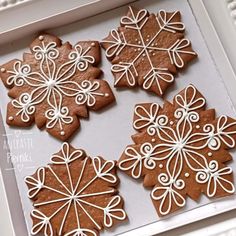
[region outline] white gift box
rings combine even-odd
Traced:
[[[170,90],[165,98],[171,101],[175,94],[191,82],[205,95],[209,109],[215,107],[218,115],[223,114],[235,117],[236,95],[236,77],[234,72],[236,68],[236,59],[228,39],[224,39],[225,30],[232,33],[231,41],[235,35],[234,26],[228,17],[227,5],[222,1],[216,5],[214,0],[174,0],[141,0],[132,2],[132,5],[145,8],[154,13],[161,9],[170,10],[180,10],[186,27],[186,37],[192,41],[193,47],[199,55],[199,59],[190,65],[177,79],[176,85]],[[64,41],[68,40],[72,43],[85,39],[94,39],[100,40],[106,36],[110,29],[118,26],[120,17],[126,13],[128,6],[121,6],[132,1],[127,0],[119,0],[115,1],[105,0],[96,1],[82,0],[78,1],[74,0],[61,1],[55,0],[30,0],[11,3],[6,7],[0,7],[0,64],[14,58],[21,58],[22,52],[26,51],[28,45],[35,34],[43,30],[59,36]],[[5,122],[7,97],[7,90],[0,84],[0,91],[1,120],[0,129],[0,191],[1,213],[0,228],[3,223],[7,236],[16,235],[27,235],[31,226],[30,213],[32,204],[26,195],[26,187],[22,177],[33,173],[38,167],[48,164],[51,155],[59,150],[61,143],[44,132],[39,131],[35,126],[29,129],[16,129],[8,127]],[[140,183],[134,181],[126,175],[119,173],[121,179],[120,192],[125,200],[125,205],[129,218],[128,222],[121,224],[112,231],[104,232],[100,235],[152,235],[231,210],[236,208],[236,195],[215,201],[209,201],[203,196],[197,204],[189,199],[186,208],[169,217],[158,218],[149,196],[149,190],[144,189]],[[118,104],[99,114],[91,114],[90,121],[82,121],[82,129],[72,140],[73,147],[85,149],[89,155],[100,155],[107,159],[118,159],[125,146],[131,143],[130,135],[134,133],[131,123],[134,103],[147,102],[155,100],[161,104],[162,100],[139,90],[135,95],[129,90],[119,92],[113,88]],[[103,54],[101,67],[104,72],[104,77],[112,85],[113,79],[110,70],[110,65]],[[236,167],[235,163],[230,163],[231,167]],[[236,153],[231,152],[235,158]],[[96,130],[94,136],[92,130]],[[217,99],[220,93],[221,98]],[[220,11],[221,22],[219,19]]]

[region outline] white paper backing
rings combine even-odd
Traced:
[[[84,149],[90,156],[100,155],[107,159],[112,159],[117,160],[124,149],[127,145],[132,143],[130,136],[135,133],[132,127],[133,111],[135,104],[146,102],[157,102],[163,105],[163,100],[140,89],[133,90],[127,89],[118,90],[113,88],[113,90],[117,100],[115,104],[97,113],[91,112],[89,120],[82,120],[81,125],[81,129],[72,139],[71,143],[74,147]],[[186,70],[180,73],[176,79],[176,84],[170,88],[164,98],[171,101],[175,94],[191,83],[195,85],[207,99],[208,108],[216,108],[217,114],[224,114],[230,116],[235,117],[235,113],[221,78],[208,51],[191,10],[187,2],[182,0],[167,0],[163,1],[149,0],[141,0],[132,5],[145,8],[152,12],[156,12],[162,8],[168,11],[181,10],[183,21],[186,26],[186,37],[190,39],[194,49],[198,54],[198,59],[189,65]],[[11,148],[11,154],[16,157],[13,161],[14,167],[23,207],[27,223],[29,230],[31,227],[30,210],[32,209],[32,205],[26,194],[27,190],[26,186],[23,181],[24,177],[33,173],[38,167],[46,165],[49,161],[51,155],[60,149],[61,142],[48,135],[47,132],[38,130],[35,126],[29,129],[16,129],[5,126]],[[160,220],[156,213],[149,196],[149,190],[143,188],[141,181],[135,181],[119,171],[119,176],[121,181],[120,188],[120,193],[125,200],[125,208],[130,220],[112,229],[101,234],[107,236],[121,233]],[[64,42],[69,41],[73,44],[80,40],[95,39],[100,40],[106,36],[111,29],[117,27],[120,19],[127,11],[127,6],[125,6],[84,20],[79,22],[52,30],[49,32],[57,35],[62,38]],[[14,58],[21,58],[23,52],[28,51],[27,48],[34,36],[12,43],[0,49],[0,65]],[[184,224],[184,211],[200,206],[210,201],[203,195],[197,204],[189,199],[185,208],[181,210],[177,216],[170,217],[182,218]],[[113,77],[110,71],[110,64],[106,59],[103,52],[101,67],[104,72],[104,77],[110,84],[113,87]],[[5,120],[6,114],[6,105],[9,100],[6,90],[2,84],[0,86],[0,101],[2,113]],[[19,155],[25,157],[25,160],[19,160]],[[169,221],[165,217],[163,224]],[[236,167],[235,161],[231,166]],[[17,142],[21,146],[16,146]]]

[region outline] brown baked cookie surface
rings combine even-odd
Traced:
[[[31,52],[23,54],[23,59],[19,60],[15,59],[1,66],[0,67],[0,77],[6,87],[9,88],[9,95],[13,100],[8,104],[7,111],[7,123],[12,126],[18,126],[23,127],[30,126],[35,122],[39,128],[45,127],[50,134],[59,139],[66,140],[79,128],[80,124],[79,117],[88,117],[88,110],[98,110],[114,101],[114,96],[107,82],[98,78],[102,71],[96,67],[100,61],[100,47],[98,42],[94,41],[80,41],[74,46],[67,42],[63,44],[60,39],[54,36],[46,34],[42,34],[31,43],[30,48]]]
[[[165,101],[163,107],[155,103],[138,104],[135,108],[133,125],[137,132],[132,138],[136,144],[127,146],[118,163],[119,168],[135,179],[142,178],[144,186],[152,188],[151,194],[151,198],[159,216],[166,215],[179,209],[185,206],[187,196],[197,201],[202,193],[210,198],[226,196],[234,193],[235,189],[233,182],[233,172],[231,167],[226,165],[232,158],[228,150],[235,147],[236,133],[236,120],[224,115],[216,118],[214,109],[205,109],[206,103],[205,99],[201,94],[194,86],[190,85],[176,95],[172,103]]]
[[[75,149],[64,142],[60,151],[51,157],[51,162],[48,166],[39,168],[33,176],[26,176],[25,181],[29,189],[28,196],[33,202],[34,208],[31,214],[33,225],[31,232],[33,236],[42,233],[46,236],[62,235],[69,236],[81,235],[86,236],[96,236],[104,228],[108,228],[126,218],[126,214],[123,208],[123,200],[118,194],[117,187],[119,180],[116,174],[116,165],[115,161],[107,161],[100,157],[96,157],[92,158],[88,157],[84,151],[80,149]]]
[[[174,82],[174,76],[178,71],[180,69],[185,67],[187,63],[196,57],[197,55],[192,49],[190,41],[184,37],[185,26],[181,21],[181,17],[180,12],[167,12],[161,9],[158,14],[150,14],[146,9],[137,9],[133,7],[129,7],[127,15],[121,18],[120,25],[117,30],[113,29],[109,34],[102,42],[102,46],[106,51],[106,55],[112,64],[111,70],[115,78],[115,87],[134,87],[139,86],[146,90],[153,92],[159,96],[163,95],[168,87]]]

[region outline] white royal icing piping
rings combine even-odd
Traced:
[[[187,39],[179,39],[172,45],[168,48],[161,48],[154,42],[159,35],[163,31],[167,31],[171,33],[176,33],[177,31],[181,31],[185,29],[184,23],[180,22],[170,22],[177,13],[176,10],[167,20],[167,15],[166,11],[162,10],[159,11],[159,15],[155,18],[160,28],[152,38],[148,37],[147,43],[146,44],[142,34],[142,29],[145,25],[148,20],[147,10],[143,9],[138,12],[136,17],[131,7],[128,8],[132,17],[127,16],[121,17],[121,23],[127,28],[131,29],[136,30],[139,36],[140,40],[136,39],[134,43],[127,42],[126,38],[123,32],[119,34],[119,32],[115,29],[111,30],[110,34],[113,40],[104,40],[101,42],[112,44],[106,50],[106,56],[108,57],[119,56],[123,49],[127,46],[131,49],[132,47],[135,52],[139,52],[137,56],[130,62],[120,62],[117,64],[112,65],[111,69],[113,73],[120,73],[120,76],[116,79],[115,84],[116,85],[124,78],[130,86],[134,86],[136,82],[135,78],[138,76],[138,72],[136,68],[135,63],[142,57],[146,57],[148,60],[151,68],[143,78],[144,79],[143,88],[146,89],[150,89],[152,85],[156,85],[160,94],[164,94],[160,85],[160,80],[170,83],[174,81],[174,76],[170,73],[169,73],[167,68],[157,68],[154,66],[150,55],[155,56],[155,52],[160,51],[165,51],[168,53],[171,64],[173,64],[179,68],[181,68],[184,66],[184,62],[180,54],[190,54],[194,55],[197,53],[193,52],[184,50],[184,48],[190,46],[190,41]]]
[[[77,71],[86,71],[89,65],[95,63],[95,58],[89,55],[87,55],[91,48],[90,46],[84,49],[78,44],[74,47],[74,51],[70,52],[68,57],[68,61],[63,64],[58,68],[55,61],[58,59],[60,53],[57,49],[56,43],[54,42],[45,43],[43,35],[38,37],[41,42],[41,45],[37,45],[33,47],[34,57],[39,63],[40,72],[34,72],[29,64],[24,64],[20,61],[16,61],[14,64],[13,71],[7,71],[10,75],[7,80],[7,85],[23,86],[23,84],[27,84],[33,88],[32,92],[21,94],[19,98],[12,101],[12,105],[19,110],[16,114],[16,116],[20,116],[22,121],[26,123],[30,121],[30,116],[34,114],[36,110],[36,105],[40,104],[46,99],[50,108],[45,112],[45,116],[48,120],[46,126],[49,130],[58,124],[60,128],[60,134],[65,136],[65,132],[63,129],[63,125],[70,124],[73,122],[74,118],[70,116],[68,107],[62,105],[64,96],[69,97],[74,97],[76,104],[80,105],[84,104],[90,107],[94,106],[96,102],[95,96],[109,96],[109,94],[105,94],[97,91],[101,87],[98,81],[92,82],[88,80],[83,80],[80,84],[69,79],[74,76]]]
[[[47,236],[53,236],[53,229],[51,223],[51,219],[57,215],[60,211],[66,207],[66,210],[60,226],[59,235],[62,235],[63,229],[69,211],[73,204],[76,214],[76,220],[78,228],[66,233],[67,236],[80,234],[86,236],[86,232],[95,235],[97,234],[89,229],[80,228],[80,219],[77,207],[79,206],[98,229],[101,229],[101,225],[92,217],[88,210],[84,209],[86,205],[101,211],[103,215],[103,224],[107,227],[111,227],[113,223],[113,219],[123,220],[126,218],[126,214],[124,210],[116,207],[121,203],[121,197],[115,194],[105,207],[97,205],[85,200],[84,198],[88,197],[115,193],[115,190],[108,187],[108,191],[95,192],[83,194],[84,191],[89,188],[90,185],[98,179],[101,179],[109,183],[114,183],[117,181],[117,177],[110,173],[115,165],[115,161],[105,161],[102,165],[101,158],[97,157],[92,158],[92,164],[96,175],[91,179],[81,188],[79,188],[89,157],[85,157],[83,164],[78,180],[75,186],[73,185],[70,168],[69,164],[82,156],[83,152],[80,150],[75,150],[70,155],[70,147],[68,143],[63,143],[61,150],[62,155],[57,154],[52,156],[51,160],[53,164],[66,166],[70,186],[69,188],[61,181],[59,176],[54,172],[50,165],[46,166],[54,176],[60,185],[64,188],[65,192],[60,191],[46,185],[45,180],[47,177],[45,173],[45,168],[41,168],[37,170],[36,178],[28,175],[25,179],[25,183],[32,185],[28,192],[28,197],[31,198],[35,197],[44,188],[52,191],[61,194],[63,198],[42,202],[38,202],[33,205],[36,207],[52,204],[52,203],[63,202],[63,204],[49,216],[47,216],[36,208],[32,212],[32,216],[38,219],[40,222],[33,226],[30,234],[35,235],[43,229],[44,235]]]
[[[123,170],[130,170],[133,178],[139,178],[142,174],[143,168],[152,169],[156,167],[156,161],[167,160],[166,165],[166,173],[161,173],[158,177],[158,182],[162,185],[153,189],[151,196],[155,200],[160,200],[159,211],[163,216],[169,213],[173,202],[180,207],[185,205],[185,199],[178,193],[176,189],[182,190],[185,185],[185,181],[179,178],[183,168],[184,164],[190,169],[196,173],[196,182],[200,184],[207,183],[207,197],[213,197],[216,193],[217,187],[221,187],[226,193],[233,193],[235,189],[233,184],[223,176],[232,173],[232,167],[227,167],[219,168],[218,162],[213,160],[208,163],[207,158],[198,151],[204,148],[208,148],[214,151],[219,150],[223,143],[229,148],[235,147],[235,142],[232,136],[236,134],[236,130],[229,131],[228,129],[236,125],[236,122],[228,122],[227,116],[220,116],[217,121],[216,128],[211,124],[205,124],[201,132],[193,132],[195,125],[200,119],[199,115],[196,110],[205,106],[205,98],[196,98],[196,88],[190,84],[185,90],[183,95],[179,94],[175,97],[175,102],[180,106],[174,113],[177,122],[175,130],[172,126],[168,126],[169,118],[164,115],[158,115],[159,106],[153,103],[148,110],[141,105],[136,106],[135,113],[136,118],[133,125],[135,129],[140,130],[146,128],[150,136],[156,136],[163,142],[156,145],[147,142],[141,145],[140,150],[137,150],[130,146],[126,148],[125,152],[126,158],[119,162],[119,168]],[[151,159],[151,168],[146,162]],[[187,98],[189,92],[193,96]],[[148,151],[143,148],[148,145]],[[189,174],[185,173],[185,177],[189,177]],[[174,166],[173,171],[169,166]],[[213,184],[213,190],[209,187]],[[195,167],[192,163],[196,163]],[[227,183],[225,187],[223,183]],[[162,192],[161,196],[158,192]],[[166,154],[161,156],[159,154]]]

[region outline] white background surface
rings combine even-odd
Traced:
[[[126,145],[131,143],[130,135],[134,133],[132,126],[132,122],[133,108],[136,103],[141,102],[155,101],[162,104],[161,100],[139,89],[134,91],[128,90],[118,91],[114,89],[117,100],[117,104],[98,113],[90,113],[90,121],[82,121],[82,129],[72,140],[72,144],[76,147],[85,149],[89,155],[101,155],[108,159],[117,159]],[[216,70],[204,43],[188,4],[184,0],[144,1],[134,4],[146,8],[154,12],[162,8],[168,10],[180,10],[183,14],[183,20],[186,25],[187,31],[186,36],[192,41],[193,47],[199,55],[199,59],[190,65],[187,70],[180,74],[177,79],[177,83],[169,90],[166,98],[171,100],[176,92],[182,89],[190,83],[193,83],[204,94],[207,99],[209,107],[215,107],[218,114],[235,115],[233,111],[223,84],[219,75]],[[120,191],[126,202],[126,209],[129,216],[129,223],[123,224],[116,228],[116,233],[122,232],[132,228],[153,222],[158,219],[153,206],[149,197],[149,191],[143,189],[142,185],[124,175],[120,174],[121,180]],[[109,30],[117,27],[120,18],[127,11],[127,7],[123,7],[85,20],[80,22],[56,29],[50,32],[54,33],[61,37],[64,41],[68,40],[74,44],[79,40],[98,38],[100,40],[105,37]],[[26,132],[28,137],[32,138],[33,142],[33,150],[29,150],[29,154],[33,159],[33,163],[27,163],[21,171],[17,166],[16,174],[27,220],[30,226],[29,211],[31,208],[31,203],[26,197],[26,187],[22,181],[24,176],[32,173],[33,169],[26,169],[27,166],[36,167],[47,164],[51,154],[59,150],[60,146],[60,142],[50,137],[46,132],[42,132],[35,127]],[[2,56],[0,60],[0,64],[16,57],[21,58],[22,52],[27,50],[26,47],[30,42],[30,38],[9,44],[0,51]],[[104,77],[112,84],[113,78],[109,70],[110,65],[104,57],[103,59],[102,68],[105,73]],[[3,107],[8,100],[5,88],[1,87],[1,101]],[[188,207],[200,206],[190,201],[189,201]],[[184,213],[179,216],[174,216],[169,220],[174,222],[176,217],[184,217]],[[6,127],[9,134],[14,133],[14,129]],[[219,91],[221,92],[221,99],[216,102]],[[206,199],[202,198],[200,203],[206,203]],[[3,109],[3,117],[5,117],[5,109]],[[13,153],[19,150],[12,150]],[[136,199],[135,205],[133,199]],[[214,83],[214,87],[210,86]],[[110,235],[114,235],[112,231]]]

